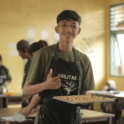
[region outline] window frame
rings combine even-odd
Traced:
[[[115,64],[112,62],[116,59],[114,59],[115,51],[114,45],[115,41],[114,38],[119,34],[124,34],[124,30],[120,30],[116,31],[110,31],[110,76],[119,77],[124,77],[124,75],[116,75],[113,73],[115,69],[114,66],[115,68]]]
[[[113,7],[119,6],[120,5],[124,5],[124,3],[119,4],[115,5],[109,7],[109,29],[110,35],[109,39],[110,43],[109,41],[110,45],[109,49],[110,47],[110,53],[109,51],[110,55],[109,60],[110,58],[109,65],[109,75],[113,77],[124,77],[124,73],[123,75],[116,75],[114,74],[115,70],[115,69],[114,66],[115,68],[115,63],[113,63],[115,60],[114,56],[115,54],[115,46],[114,48],[115,43],[115,39],[114,39],[117,35],[118,34],[124,34],[124,29],[116,30],[111,30],[111,16],[110,11],[111,13],[110,9]]]

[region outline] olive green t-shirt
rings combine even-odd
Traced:
[[[41,82],[45,81],[48,73],[49,73],[51,60],[53,55],[54,56],[55,56],[56,44],[49,46],[45,48],[43,48],[37,51],[34,56],[32,61],[31,64],[27,78],[27,82],[29,82],[35,84],[39,82],[41,83]],[[77,54],[79,57],[79,59],[81,63],[83,76],[82,81],[82,91],[93,90],[95,88],[94,81],[93,73],[91,63],[89,59],[86,55],[82,53],[77,50],[76,49]],[[73,51],[67,52],[60,50],[59,49],[58,56],[66,61],[71,62],[75,62],[75,57]],[[34,124],[37,124],[38,118],[38,113],[37,116],[36,116]]]
[[[31,64],[28,75],[26,81],[31,83],[35,84],[39,82],[41,83],[41,82],[45,81],[48,73],[49,73],[51,60],[53,55],[54,56],[55,56],[56,44],[49,46],[41,49],[36,52],[31,63]],[[94,81],[93,73],[91,63],[89,59],[86,55],[82,53],[77,50],[76,50],[77,52],[77,56],[78,54],[81,63],[83,76],[82,79],[82,91],[93,90],[95,88]],[[75,57],[73,51],[68,51],[70,52],[59,50],[58,55],[61,58],[68,62],[75,62]]]
[[[26,81],[26,80],[28,73],[30,67],[31,61],[32,60],[28,59],[25,65],[24,71],[24,75],[22,83],[22,88],[23,88]]]

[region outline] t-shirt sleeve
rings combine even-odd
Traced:
[[[41,58],[43,58],[40,53],[41,52],[36,52],[33,57],[30,67],[26,81],[31,83],[35,84],[39,82],[40,82],[40,78],[42,77],[43,73],[42,74],[43,70],[43,66],[42,66],[44,62],[45,61],[40,61],[44,59]]]
[[[88,57],[85,55],[85,56],[81,58],[82,66],[82,71],[83,75],[82,80],[82,91],[94,90],[95,88],[94,78],[93,73],[92,66],[90,61]]]
[[[24,71],[24,75],[22,83],[22,88],[23,88],[27,77],[30,66],[31,62],[31,60],[28,60],[25,66]]]

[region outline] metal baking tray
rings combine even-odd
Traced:
[[[71,101],[63,99],[62,98],[66,97],[70,98],[68,97],[74,97],[72,96],[55,96],[52,98],[63,102],[64,102],[72,104],[84,104],[89,103],[102,102],[114,102],[115,100],[115,98],[111,98],[103,97],[95,96],[98,98],[104,98],[100,100],[95,100],[89,99],[91,100],[86,99],[88,100],[84,100],[76,101],[78,100],[72,101]],[[87,95],[82,95],[84,98],[86,96],[87,98]],[[74,96],[76,96],[75,94]],[[80,94],[79,96],[81,96]],[[78,95],[77,94],[77,96],[78,96]],[[60,99],[60,97],[61,97],[61,98]]]

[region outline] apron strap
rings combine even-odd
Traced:
[[[76,63],[79,70],[79,80],[78,87],[78,91],[77,95],[80,95],[81,90],[82,78],[82,69],[81,64],[79,58],[79,56],[78,56],[76,51],[74,47],[73,49],[76,60]],[[80,106],[78,106],[76,112],[79,113],[80,111]]]
[[[59,47],[57,42],[55,53],[55,60],[59,60],[58,59]]]
[[[81,64],[79,58],[79,56],[78,56],[76,51],[74,47],[73,49],[76,60],[76,63],[79,70],[79,80],[78,89],[78,93],[76,94],[80,95],[81,88],[82,80],[82,74],[83,76],[82,71],[82,69]]]

